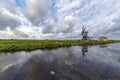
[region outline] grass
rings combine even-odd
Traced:
[[[14,51],[12,52],[17,51],[24,51],[22,50],[26,51],[30,51],[38,49],[51,49],[61,47],[77,46],[94,45],[98,45],[112,43],[120,42],[120,40],[111,40],[104,42],[100,42],[96,40],[89,41],[83,42],[82,42],[75,40],[0,40],[0,52],[7,52],[11,51],[9,52]]]

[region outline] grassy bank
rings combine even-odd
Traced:
[[[110,40],[106,42],[99,42],[96,40],[94,40],[86,42],[82,42],[75,40],[0,40],[0,52],[16,51],[21,51],[22,50],[29,51],[39,49],[51,49],[61,47],[77,46],[94,45],[98,45],[112,43],[120,42],[120,40]]]

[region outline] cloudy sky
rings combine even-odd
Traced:
[[[0,0],[0,39],[79,39],[81,35],[81,29],[83,25],[86,27],[89,33],[89,36],[91,36],[94,38],[98,38],[98,36],[106,36],[112,39],[120,39],[120,0]]]

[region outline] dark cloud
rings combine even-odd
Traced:
[[[19,26],[20,25],[20,21],[18,20],[17,15],[12,13],[6,9],[2,9],[1,11],[0,9],[0,30],[2,30],[9,26],[12,30],[13,29]]]
[[[46,34],[47,33],[54,33],[55,31],[54,32],[55,26],[56,22],[55,24],[56,21],[52,19],[53,20],[49,20],[45,22],[43,28],[42,27],[42,32]]]
[[[107,31],[106,29],[106,34],[108,34],[108,36],[113,36],[114,38],[117,37],[115,38],[120,38],[119,36],[120,34],[120,18],[116,19],[113,20],[114,25],[112,25]]]

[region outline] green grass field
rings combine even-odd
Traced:
[[[89,41],[85,42],[81,42],[76,40],[0,40],[0,52],[10,52],[8,51],[12,52],[17,51],[22,51],[22,50],[26,51],[30,51],[38,49],[51,49],[61,47],[78,46],[93,45],[98,45],[112,43],[120,42],[120,40],[110,40],[106,42],[99,42],[96,40]]]

